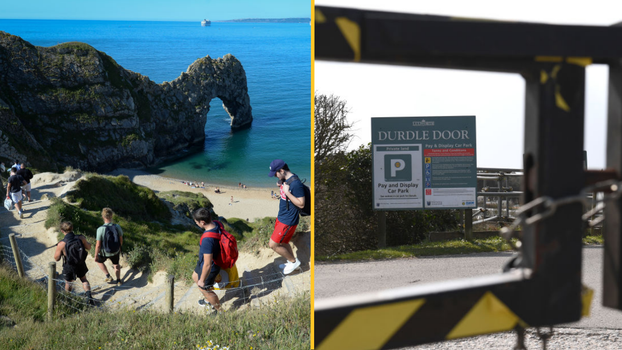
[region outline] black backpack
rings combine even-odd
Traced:
[[[115,223],[111,225],[104,225],[105,229],[105,233],[104,233],[102,242],[104,251],[107,253],[117,253],[120,249],[120,243],[119,234]]]
[[[289,186],[293,181],[297,180],[300,181],[303,187],[304,194],[305,200],[304,206],[299,212],[301,216],[307,216],[311,215],[311,197],[310,188],[303,183],[296,175],[292,175],[286,182]],[[288,209],[289,211],[289,199],[287,202]]]
[[[79,236],[73,235],[65,238],[65,245],[66,259],[65,261],[67,264],[74,265],[80,264],[86,260],[88,254]]]

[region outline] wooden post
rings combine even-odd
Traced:
[[[56,269],[56,262],[50,262],[48,266],[48,320],[49,322],[52,318],[55,305],[56,289],[55,281]]]
[[[165,296],[166,304],[166,310],[169,314],[173,312],[174,296],[174,276],[172,275],[168,275],[167,279],[166,288],[166,298]]]
[[[378,243],[378,249],[381,249],[386,247],[386,213],[385,211],[382,211],[378,212],[378,229],[377,233]]]
[[[473,240],[473,218],[472,209],[465,209],[465,239],[469,241]]]
[[[22,262],[17,243],[14,234],[10,234],[9,236],[10,242],[12,248],[18,274],[20,278],[24,278],[25,274],[24,273]]]
[[[459,210],[460,218],[459,220],[460,224],[460,229],[461,233],[464,233],[465,222],[464,219],[464,210]]]

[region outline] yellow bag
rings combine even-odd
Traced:
[[[213,289],[217,290],[221,290],[239,287],[240,283],[238,272],[236,265],[235,265],[230,268],[226,269],[221,269],[218,276],[216,277],[215,282],[217,282],[219,287]]]

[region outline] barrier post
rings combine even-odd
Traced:
[[[10,233],[9,238],[13,253],[16,264],[17,271],[20,278],[24,278],[24,272],[22,262],[17,243],[15,238],[15,234],[11,234]]]
[[[48,265],[48,310],[47,317],[49,322],[52,318],[55,305],[56,288],[54,278],[55,280],[56,268],[56,262],[50,262]]]
[[[172,313],[173,311],[174,295],[174,276],[172,275],[168,275],[167,279],[166,288],[166,310],[168,313]]]
[[[378,249],[385,248],[386,248],[386,212],[384,211],[379,211],[378,214],[378,229],[377,233],[378,243]]]

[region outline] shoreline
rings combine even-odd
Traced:
[[[135,183],[149,188],[156,192],[174,191],[173,190],[188,192],[198,192],[204,195],[211,201],[214,206],[214,211],[220,216],[227,218],[231,218],[235,217],[245,220],[252,221],[266,217],[276,217],[278,212],[279,200],[272,199],[271,192],[279,191],[275,180],[275,184],[273,188],[267,187],[248,187],[245,189],[233,186],[208,183],[205,184],[205,188],[191,187],[181,182],[185,180],[167,177],[150,173],[143,170],[120,168],[110,172],[101,174],[111,176],[126,175]],[[221,190],[220,194],[213,193],[216,186]],[[233,196],[233,202],[230,200]]]

